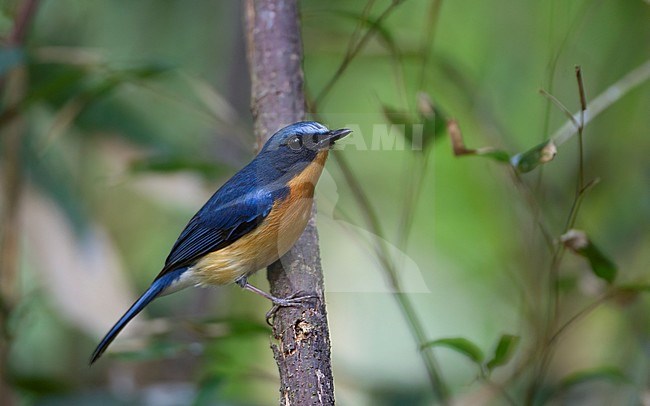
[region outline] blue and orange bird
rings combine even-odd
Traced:
[[[191,286],[225,285],[235,283],[272,301],[274,307],[295,305],[312,296],[277,298],[247,283],[248,276],[276,261],[292,247],[304,230],[310,215],[315,185],[320,176],[330,148],[335,142],[351,132],[347,129],[331,130],[316,122],[298,122],[281,129],[272,136],[253,160],[225,183],[190,220],[173,246],[161,271],[150,286],[106,334],[91,356],[90,363],[94,363],[126,325],[155,298]]]

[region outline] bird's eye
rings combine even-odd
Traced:
[[[302,140],[301,138],[296,136],[289,140],[287,144],[292,150],[297,151],[301,149],[302,147]]]

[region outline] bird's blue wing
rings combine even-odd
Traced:
[[[209,253],[226,247],[257,227],[269,214],[276,200],[285,196],[287,192],[283,187],[275,189],[258,189],[239,195],[240,191],[218,191],[199,211],[190,221],[180,235],[167,258],[163,269],[156,279],[178,268],[191,265],[205,255]]]

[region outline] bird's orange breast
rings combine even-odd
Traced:
[[[207,254],[192,267],[193,274],[200,284],[217,285],[222,285],[234,282],[241,277],[252,273],[273,263],[288,251],[294,244],[303,232],[309,218],[313,203],[314,187],[319,179],[329,151],[325,150],[318,153],[317,157],[299,174],[289,181],[287,185],[290,191],[285,199],[275,202],[269,214],[259,226],[249,233],[223,249]]]

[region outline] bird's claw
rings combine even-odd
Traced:
[[[300,306],[309,300],[318,298],[318,295],[313,294],[298,296],[304,292],[297,292],[285,298],[281,298],[273,297],[271,300],[273,304],[272,308],[266,313],[266,321],[271,327],[272,325],[271,319],[272,320],[277,312],[281,307],[296,307]]]

